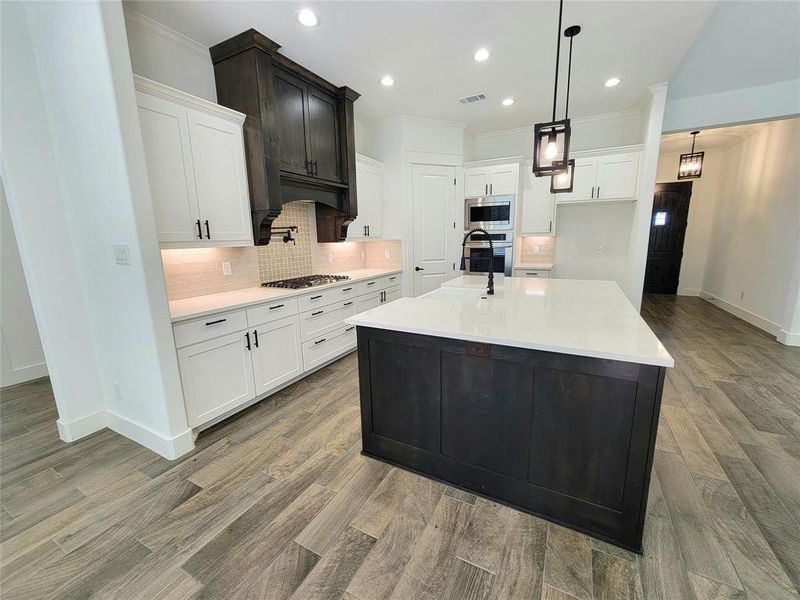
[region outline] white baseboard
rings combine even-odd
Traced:
[[[782,329],[777,333],[777,340],[781,343],[788,346],[800,346],[800,333],[796,332],[788,332]]]
[[[701,289],[699,293],[700,297],[741,319],[763,330],[772,335],[777,336],[781,329],[780,325],[716,296]]]
[[[65,442],[72,442],[91,434],[101,430],[107,426],[107,416],[106,411],[101,410],[73,421],[67,422],[60,419],[57,420],[57,426],[60,438]]]
[[[696,297],[701,295],[701,290],[697,289],[685,288],[681,288],[679,287],[677,291],[677,295],[681,296],[685,296]]]
[[[111,411],[106,411],[108,416],[108,427],[120,434],[144,446],[169,460],[173,460],[190,451],[194,448],[194,437],[190,428],[171,438],[165,437],[145,426],[129,420]]]

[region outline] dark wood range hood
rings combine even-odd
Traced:
[[[212,47],[210,51],[214,66],[218,103],[246,114],[244,133],[255,245],[269,244],[272,223],[278,216],[284,203],[303,200],[315,201],[318,242],[337,242],[346,239],[348,225],[357,217],[356,178],[353,104],[360,94],[345,86],[336,86],[279,53],[279,45],[252,28]]]

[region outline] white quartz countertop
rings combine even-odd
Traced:
[[[487,278],[483,276],[463,276],[447,282],[440,288],[418,298],[403,298],[348,318],[347,323],[360,326],[584,356],[669,367],[675,365],[672,358],[635,309],[616,282],[560,279],[515,278],[495,278],[495,296],[485,295]]]
[[[169,301],[170,315],[173,323],[190,319],[209,315],[217,312],[236,309],[281,299],[300,296],[322,290],[400,272],[400,269],[361,269],[357,270],[325,274],[344,275],[348,276],[350,280],[296,290],[282,288],[254,287]]]

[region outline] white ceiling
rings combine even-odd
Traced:
[[[203,44],[210,46],[252,27],[283,46],[281,52],[337,85],[348,85],[363,95],[356,105],[358,118],[365,120],[402,114],[465,121],[473,133],[521,127],[550,117],[558,4],[555,0],[531,2],[339,2],[277,2],[137,0],[125,3],[147,16]],[[579,117],[637,108],[648,85],[669,80],[713,7],[712,0],[596,1],[566,0],[564,10],[564,27],[578,23],[584,30],[575,40],[570,116]],[[320,24],[311,30],[298,25],[294,14],[307,5],[320,17]],[[471,105],[460,105],[458,97],[484,92],[489,100]],[[491,49],[492,57],[484,63],[473,62],[472,53],[481,45]],[[392,88],[384,88],[378,81],[387,72],[397,81]],[[623,82],[615,88],[604,89],[605,79],[617,75]],[[509,108],[501,106],[502,99],[512,95],[517,102]]]
[[[743,125],[703,130],[697,135],[696,151],[724,148],[732,145],[749,137],[765,126],[763,122]],[[660,154],[679,153],[688,153],[691,149],[692,137],[689,132],[662,135],[660,149]]]

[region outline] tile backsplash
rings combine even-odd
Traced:
[[[251,247],[162,250],[161,255],[169,300],[258,286],[263,282],[318,273],[333,273],[364,268],[402,268],[402,246],[399,240],[378,240],[366,242],[317,243],[314,207],[311,203],[294,202],[284,205],[280,216],[273,222],[273,231],[293,225],[298,226],[298,231],[293,233],[297,243],[284,243],[277,234],[268,246]],[[231,262],[231,275],[223,275],[224,262]]]
[[[555,236],[519,236],[516,252],[518,253],[516,258],[515,263],[520,264],[550,262],[554,262],[555,244]]]

